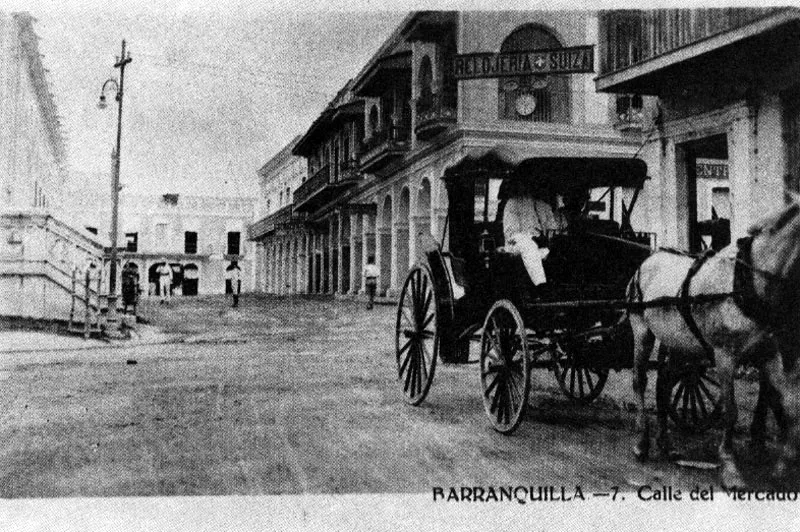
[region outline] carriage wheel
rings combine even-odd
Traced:
[[[599,368],[586,365],[584,361],[570,352],[566,352],[559,348],[555,351],[554,364],[554,372],[560,388],[565,395],[575,402],[586,404],[591,402],[600,395],[607,380],[609,372],[608,368]]]
[[[659,408],[666,410],[678,429],[687,432],[702,432],[710,428],[717,420],[719,411],[717,407],[720,396],[720,386],[712,368],[694,364],[682,364],[677,366],[668,365],[659,373],[658,392]]]
[[[398,373],[398,379],[401,384],[406,402],[412,405],[419,405],[427,396],[434,377],[440,341],[437,320],[437,310],[436,295],[430,271],[423,265],[417,265],[409,272],[402,290],[397,312],[396,329],[396,354]]]
[[[530,364],[526,331],[521,317],[515,306],[509,300],[500,300],[493,305],[486,318],[481,339],[480,368],[480,377],[482,389],[484,408],[495,430],[504,434],[511,434],[519,425],[527,405],[530,383]]]

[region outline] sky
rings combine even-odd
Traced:
[[[255,195],[258,169],[293,138],[304,131],[349,78],[354,77],[405,15],[404,11],[291,11],[272,3],[240,5],[178,2],[153,6],[140,3],[34,2],[13,6],[13,10],[26,9],[37,19],[35,27],[66,138],[69,169],[72,175],[110,176],[112,150],[115,143],[117,113],[113,89],[107,93],[109,108],[100,111],[97,106],[103,81],[120,73],[113,66],[124,38],[133,60],[125,70],[123,109],[121,183],[127,193],[157,193],[212,194],[220,196]]]

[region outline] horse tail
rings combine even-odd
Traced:
[[[629,303],[642,303],[643,299],[643,295],[640,282],[641,274],[641,268],[637,268],[626,288],[626,301]],[[628,306],[627,313],[629,315],[633,312],[639,312]]]

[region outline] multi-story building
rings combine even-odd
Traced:
[[[715,227],[729,230],[723,241],[744,236],[749,226],[764,214],[783,205],[785,188],[797,191],[800,180],[800,69],[799,50],[800,10],[793,8],[757,8],[630,10],[604,12],[600,16],[598,89],[628,100],[645,96],[644,114],[654,118],[640,155],[649,165],[649,193],[645,199],[652,229],[660,234],[662,243],[696,251],[708,244]]]
[[[163,263],[171,264],[173,271],[172,295],[223,294],[228,288],[224,274],[235,261],[241,269],[242,291],[251,290],[253,253],[251,244],[246,239],[246,227],[252,218],[254,205],[252,198],[191,196],[178,194],[146,195],[122,194],[120,198],[119,267],[134,266],[138,274],[143,295],[160,295],[156,270]]]
[[[57,212],[67,174],[64,143],[56,108],[39,51],[38,38],[33,27],[33,19],[28,13],[16,13],[8,16],[0,11],[0,125],[0,187],[0,210],[31,208],[47,208],[52,212]]]
[[[253,288],[258,291],[274,293],[289,293],[304,291],[305,280],[305,270],[295,266],[305,261],[304,252],[297,244],[297,238],[302,232],[302,214],[293,212],[293,194],[307,180],[307,166],[304,158],[291,154],[300,139],[299,135],[259,169],[257,173],[259,181],[259,195],[256,202],[257,221],[248,227],[248,238],[256,242]],[[268,268],[274,275],[265,276]]]
[[[39,40],[33,27],[34,19],[27,13],[7,14],[0,12],[0,295],[0,315],[63,319],[69,318],[72,300],[73,272],[91,262],[101,263],[103,248],[91,235],[64,220],[61,205],[67,173],[64,142],[55,104],[39,49]]]
[[[409,268],[426,242],[443,239],[448,201],[442,177],[447,169],[466,159],[490,152],[513,154],[516,159],[540,157],[635,157],[642,143],[642,98],[627,99],[627,107],[615,97],[595,92],[593,46],[598,43],[598,14],[590,12],[517,11],[513,12],[416,12],[407,16],[361,70],[310,127],[293,151],[307,159],[309,178],[294,194],[294,211],[304,213],[308,219],[295,244],[306,253],[297,267],[306,271],[305,291],[356,295],[363,290],[362,270],[372,255],[380,269],[380,292],[391,295],[399,289]],[[276,274],[267,262],[267,278]]]

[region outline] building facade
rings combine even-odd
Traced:
[[[64,142],[55,104],[41,59],[37,36],[33,27],[34,19],[27,13],[4,14],[0,11],[0,125],[0,187],[0,210],[38,208],[47,208],[52,212],[58,211],[67,174]]]
[[[309,178],[294,194],[293,211],[306,217],[294,245],[304,252],[302,258],[287,267],[305,271],[304,282],[297,291],[354,295],[363,292],[363,269],[371,256],[380,269],[379,294],[391,296],[400,290],[407,271],[424,248],[445,238],[448,197],[442,179],[446,170],[468,157],[491,150],[503,150],[535,157],[635,157],[643,141],[643,100],[597,93],[594,83],[592,47],[599,42],[598,13],[531,11],[527,12],[418,12],[408,15],[355,77],[346,85],[299,141],[293,152],[307,159]],[[527,50],[547,50],[549,59],[567,58],[573,50],[581,71],[572,71],[564,65],[528,64]],[[481,62],[486,55],[514,58],[494,65]],[[273,266],[268,262],[265,277],[277,275]]]
[[[209,294],[225,294],[230,288],[226,282],[226,272],[235,262],[241,269],[242,291],[252,290],[253,246],[246,238],[247,225],[252,218],[254,205],[252,198],[191,196],[177,194],[147,195],[122,194],[120,198],[119,268],[133,268],[138,275],[142,296],[159,296],[157,267],[166,262],[173,269],[172,295],[191,296]]]
[[[292,152],[300,139],[299,135],[259,169],[257,173],[259,182],[259,195],[256,201],[257,221],[248,227],[248,239],[255,241],[255,263],[253,279],[253,286],[255,291],[274,293],[293,293],[300,292],[305,282],[303,276],[305,272],[302,268],[279,268],[278,264],[296,264],[304,260],[304,251],[296,243],[301,216],[293,211],[293,193],[307,180],[307,162],[301,157],[293,155]],[[267,269],[274,273],[267,277]]]
[[[600,16],[599,73],[596,84],[598,90],[624,97],[646,97],[645,111],[650,123],[640,155],[648,164],[650,177],[646,209],[651,230],[658,232],[662,243],[695,251],[714,244],[714,238],[720,236],[718,246],[745,235],[749,226],[762,216],[784,205],[785,190],[797,191],[800,180],[800,93],[797,31],[800,27],[800,12],[795,8],[714,8],[705,9],[633,10],[603,12]]]

